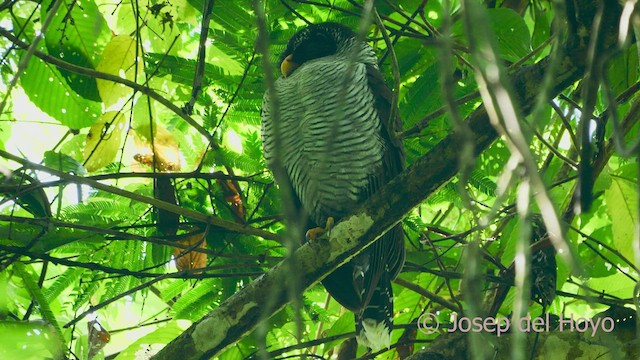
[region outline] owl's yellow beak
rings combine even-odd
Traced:
[[[281,71],[282,75],[286,78],[288,76],[300,66],[299,64],[295,63],[292,59],[292,55],[289,55],[282,61],[281,66]]]

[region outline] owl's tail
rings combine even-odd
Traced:
[[[375,351],[390,347],[391,341],[391,331],[393,323],[393,296],[391,284],[388,273],[385,272],[380,279],[377,286],[373,292],[370,300],[367,306],[359,313],[355,313],[356,338],[359,344],[367,347]]]

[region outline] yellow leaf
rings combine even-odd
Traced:
[[[126,130],[126,123],[124,115],[116,111],[110,111],[103,114],[92,126],[87,136],[86,143],[84,150],[84,157],[86,161],[85,168],[91,172],[99,169],[114,161],[121,144],[123,135]]]
[[[125,79],[133,81],[136,73],[136,55],[141,58],[142,54],[141,49],[136,47],[136,40],[126,35],[119,35],[113,37],[103,51],[101,61],[96,68],[98,71],[118,76]],[[132,95],[132,89],[121,84],[115,83],[107,80],[97,79],[97,86],[106,111],[122,109]],[[137,69],[139,75],[144,71],[141,60]]]

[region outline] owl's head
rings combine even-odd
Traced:
[[[343,25],[332,22],[327,22],[323,23],[310,25],[296,33],[289,41],[285,49],[280,58],[280,66],[283,76],[287,77],[301,65],[311,60],[333,55],[346,49],[353,41],[356,37],[355,32]]]

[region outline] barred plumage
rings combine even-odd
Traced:
[[[280,141],[278,154],[286,172],[287,179],[275,179],[280,183],[289,181],[300,204],[315,225],[323,226],[329,217],[338,219],[346,215],[403,169],[404,161],[401,144],[394,136],[400,118],[390,119],[391,93],[384,83],[373,48],[358,40],[353,32],[344,26],[332,22],[309,26],[296,34],[289,42],[281,60],[283,68],[291,62],[300,66],[275,81],[275,92],[280,105],[278,119],[272,119],[270,96],[265,94],[262,111],[262,133],[265,158],[270,166],[274,163],[276,138],[274,122],[278,121]],[[333,297],[356,314],[359,343],[378,350],[381,346],[389,346],[389,335],[393,313],[391,282],[400,270],[404,261],[403,231],[397,226],[351,261],[326,277],[323,283]]]
[[[276,84],[277,96],[285,106],[280,107],[281,156],[289,174],[291,183],[303,206],[313,218],[315,224],[324,224],[329,216],[340,217],[346,215],[363,198],[362,189],[367,187],[373,170],[382,167],[383,141],[380,137],[380,121],[374,107],[374,98],[367,85],[365,64],[359,63],[349,67],[347,54],[339,54],[310,61],[289,77],[277,79]],[[275,153],[272,123],[264,120],[262,129],[265,156],[268,163],[271,159],[271,155]],[[263,118],[269,118],[269,100],[263,103]]]

